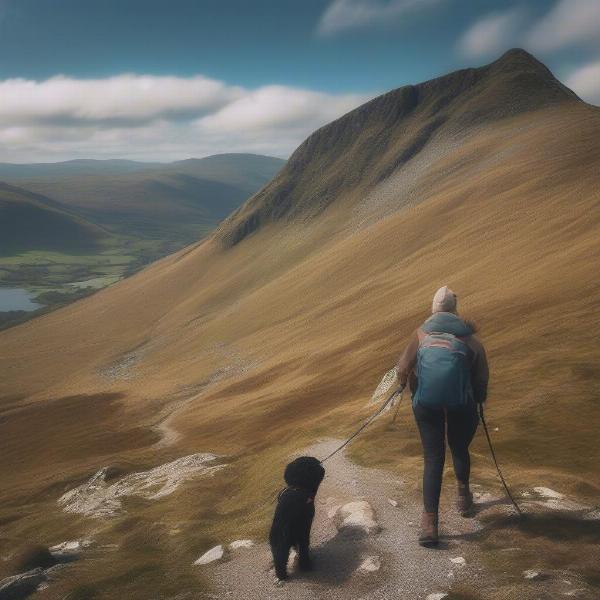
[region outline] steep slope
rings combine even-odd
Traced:
[[[99,242],[108,236],[107,232],[95,225],[65,210],[57,203],[41,195],[0,182],[0,255],[9,255],[31,250],[48,250],[60,252],[89,252],[97,249]]]
[[[387,93],[310,136],[276,178],[227,220],[215,235],[156,263],[131,278],[67,308],[0,334],[0,423],[3,518],[7,539],[30,539],[47,544],[74,538],[87,525],[61,513],[56,498],[109,464],[126,471],[143,470],[198,451],[225,454],[228,467],[209,480],[191,482],[160,502],[131,501],[129,516],[90,527],[103,542],[120,544],[120,553],[78,570],[79,581],[107,594],[126,591],[133,598],[180,593],[197,585],[198,571],[184,568],[205,549],[223,540],[263,534],[286,456],[325,436],[346,435],[367,413],[366,400],[427,312],[434,289],[446,283],[459,293],[461,311],[478,321],[492,370],[488,417],[506,473],[518,491],[542,484],[594,504],[600,492],[597,482],[600,373],[597,263],[600,259],[600,111],[578,100],[530,55],[515,50],[489,66]],[[355,459],[399,471],[411,490],[419,485],[420,448],[407,402],[401,409],[396,427],[384,418],[352,446]],[[554,568],[572,569],[594,579],[593,556],[553,554]],[[475,441],[475,479],[495,486],[482,438]],[[552,553],[551,536],[536,530],[537,554]]]
[[[316,215],[332,202],[346,196],[357,198],[415,158],[430,145],[448,146],[469,135],[472,130],[498,120],[545,107],[577,101],[575,94],[558,82],[544,65],[523,50],[512,50],[495,62],[485,67],[460,71],[414,86],[405,86],[378,97],[313,133],[293,154],[284,168],[264,189],[223,224],[221,237],[228,244],[235,244],[265,222],[303,215]]]

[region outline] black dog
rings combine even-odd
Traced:
[[[282,580],[287,579],[287,564],[291,546],[296,547],[298,554],[298,564],[301,570],[310,570],[311,566],[309,554],[310,532],[315,512],[314,500],[320,484],[324,477],[325,471],[317,458],[304,456],[296,459],[287,465],[284,474],[284,478],[287,486],[279,495],[269,538],[277,579]]]

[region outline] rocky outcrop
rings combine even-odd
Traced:
[[[376,520],[374,511],[370,504],[365,500],[358,500],[343,505],[338,508],[334,516],[334,522],[338,531],[361,531],[366,535],[379,532],[381,529]]]
[[[217,545],[206,552],[196,560],[193,564],[196,565],[205,565],[210,563],[221,559],[224,555],[224,549],[222,545]]]
[[[227,465],[209,465],[219,458],[216,454],[200,453],[182,457],[174,461],[156,467],[147,471],[133,473],[120,478],[113,482],[109,476],[110,467],[103,467],[87,482],[60,497],[58,503],[64,511],[99,518],[110,518],[120,513],[122,509],[122,498],[129,496],[136,496],[151,500],[156,500],[171,494],[184,482],[195,477],[211,475]]]
[[[78,558],[86,548],[90,547],[94,543],[90,540],[76,540],[72,541],[66,541],[51,547],[49,549],[50,554],[60,562],[68,562]]]

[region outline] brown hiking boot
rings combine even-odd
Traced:
[[[469,488],[469,484],[458,483],[457,496],[456,506],[458,511],[462,516],[466,516],[469,512],[473,505],[473,496]]]
[[[423,512],[421,523],[421,532],[418,539],[420,545],[427,547],[433,547],[437,545],[439,540],[438,535],[438,514],[433,512]]]

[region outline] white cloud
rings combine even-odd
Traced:
[[[324,93],[275,85],[260,88],[245,95],[226,105],[218,111],[199,120],[198,125],[208,130],[219,131],[260,130],[265,128],[282,127],[314,128],[339,116],[367,100],[370,96],[351,94],[336,96]]]
[[[320,18],[317,29],[318,33],[324,35],[331,35],[341,31],[376,24],[387,22],[392,19],[396,19],[409,12],[442,1],[439,0],[333,0]]]
[[[494,55],[512,46],[518,37],[525,17],[524,11],[518,7],[507,11],[490,13],[476,22],[463,34],[458,43],[458,47],[461,53],[470,58],[477,58]]]
[[[44,81],[9,79],[0,82],[0,161],[23,162],[62,160],[81,157],[105,158],[122,157],[151,160],[169,160],[226,152],[244,151],[286,156],[314,129],[338,117],[369,99],[372,95],[334,94],[276,85],[248,89],[198,75],[190,78],[146,76],[127,74],[103,79],[86,80],[57,76]]]
[[[531,50],[542,52],[556,50],[570,45],[584,43],[600,41],[600,0],[559,0],[548,14],[537,22],[528,33],[526,41]]]
[[[32,121],[53,122],[64,120],[80,121],[125,120],[139,122],[150,120],[162,115],[199,114],[236,99],[244,93],[242,89],[200,76],[188,78],[147,76],[125,74],[103,79],[75,79],[57,76],[41,82],[22,79],[9,79],[0,82],[0,95],[2,102],[0,109],[0,122],[25,123]]]
[[[600,105],[600,60],[585,65],[572,72],[566,79],[565,84],[579,95],[583,99],[588,102],[593,104]]]

